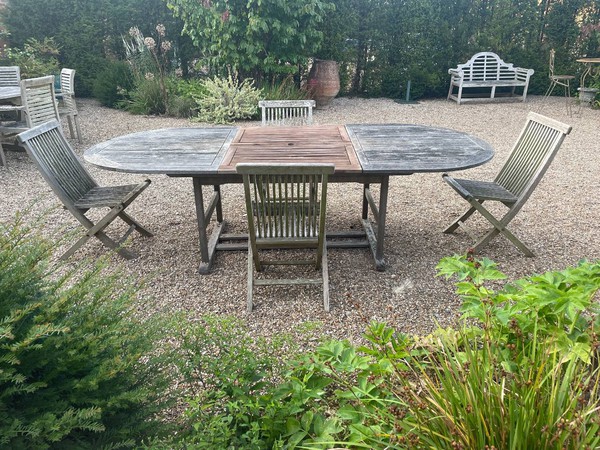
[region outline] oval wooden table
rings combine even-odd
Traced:
[[[361,124],[343,126],[267,127],[249,128],[227,127],[158,129],[125,135],[98,144],[85,151],[84,158],[90,163],[103,168],[123,172],[150,174],[154,173],[177,177],[190,177],[193,181],[198,226],[201,263],[199,269],[201,273],[208,273],[218,250],[247,249],[247,243],[239,243],[245,236],[222,234],[224,223],[220,185],[241,182],[241,176],[234,171],[238,162],[326,162],[336,164],[335,172],[330,178],[330,182],[354,182],[363,184],[362,217],[364,232],[328,232],[328,247],[371,247],[377,270],[384,270],[384,241],[389,176],[428,172],[447,172],[472,168],[488,162],[494,155],[492,147],[485,141],[465,133],[449,129],[403,124]],[[202,192],[203,186],[213,186],[213,195],[205,208]],[[379,199],[375,200],[370,188],[370,184],[380,184]],[[214,212],[217,222],[210,237],[206,231]],[[374,230],[368,212],[373,214]]]

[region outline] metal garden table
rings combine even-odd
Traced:
[[[131,173],[164,174],[174,177],[190,177],[193,181],[198,226],[201,263],[199,268],[200,274],[209,272],[218,250],[247,249],[247,244],[238,242],[245,236],[223,234],[224,221],[220,185],[242,182],[242,177],[235,172],[235,165],[240,162],[327,162],[336,164],[335,173],[330,176],[330,182],[355,182],[363,185],[362,220],[364,231],[335,233],[328,231],[328,247],[371,247],[377,270],[385,270],[384,242],[389,176],[428,172],[445,172],[471,168],[484,164],[493,157],[493,149],[488,143],[471,135],[453,130],[419,125],[397,124],[362,124],[341,126],[269,127],[249,128],[227,127],[193,128],[174,128],[145,131],[118,137],[96,145],[85,151],[84,157],[88,162],[105,169]],[[202,194],[202,186],[212,186],[213,194],[206,208]],[[369,187],[373,184],[380,184],[378,202],[374,197]],[[211,235],[207,234],[207,227],[216,211],[216,223]],[[374,230],[369,217],[369,210],[376,225]]]

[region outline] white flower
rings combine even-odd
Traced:
[[[148,80],[154,80],[154,74],[151,72],[147,72],[145,75],[145,79]]]
[[[151,37],[147,37],[144,39],[144,43],[149,50],[153,50],[156,48],[156,44],[155,40]]]
[[[168,52],[172,47],[171,41],[163,41],[161,44],[161,50],[164,52]]]
[[[156,26],[156,30],[159,36],[164,37],[165,35],[166,29],[164,25],[163,24],[159,24]]]
[[[129,30],[129,35],[133,37],[140,36],[141,34],[141,33],[138,27],[131,27]]]

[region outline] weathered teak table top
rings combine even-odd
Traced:
[[[389,175],[403,175],[421,172],[437,172],[462,170],[483,164],[493,158],[493,149],[488,143],[471,135],[453,130],[419,125],[391,124],[369,125],[239,128],[235,127],[173,128],[144,131],[117,137],[98,144],[85,151],[84,158],[89,162],[105,169],[133,173],[157,173],[175,176],[193,176],[225,174],[235,172],[235,164],[242,161],[264,162],[332,162],[336,164],[336,173],[371,173]]]
[[[286,128],[271,127],[249,128],[225,127],[164,129],[140,132],[118,137],[91,147],[83,155],[88,162],[106,169],[134,173],[158,173],[173,176],[184,176],[193,178],[201,258],[200,273],[209,272],[217,250],[241,249],[248,246],[222,243],[226,235],[221,235],[224,222],[220,185],[242,181],[234,170],[238,162],[256,162],[275,163],[286,162],[335,163],[335,172],[329,179],[333,182],[357,182],[363,184],[362,213],[365,240],[347,245],[339,243],[337,238],[327,246],[352,247],[371,247],[377,269],[384,270],[383,249],[389,180],[391,175],[406,175],[419,172],[440,172],[460,170],[483,164],[493,158],[493,149],[485,141],[458,131],[418,125],[390,124],[336,126],[327,125]],[[214,191],[208,207],[204,206],[202,186],[213,185]],[[215,211],[218,221],[210,237],[207,233],[207,227]],[[369,184],[379,184],[379,202],[374,201]],[[369,211],[373,214],[376,229],[372,228]],[[355,237],[355,233],[339,233],[339,235]],[[335,234],[328,231],[328,239]]]

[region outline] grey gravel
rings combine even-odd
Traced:
[[[257,336],[291,331],[305,322],[321,322],[321,334],[337,338],[358,339],[371,319],[386,321],[401,331],[427,333],[439,322],[443,327],[457,321],[459,302],[452,283],[436,276],[435,265],[445,256],[463,252],[474,241],[464,230],[447,236],[440,231],[468,205],[443,182],[439,174],[421,174],[391,179],[386,234],[386,272],[376,272],[368,249],[329,249],[331,313],[323,312],[320,288],[264,288],[255,294],[255,311],[246,314],[246,252],[219,253],[213,273],[207,276],[198,275],[198,240],[191,179],[152,175],[152,184],[128,210],[156,235],[149,239],[134,235],[129,246],[141,256],[132,262],[114,258],[111,264],[125,276],[147,281],[140,291],[139,313],[188,311],[191,318],[208,313],[243,317]],[[587,108],[569,118],[561,97],[544,100],[533,95],[527,102],[473,103],[460,106],[444,100],[427,100],[414,104],[400,104],[388,99],[336,98],[328,108],[314,112],[316,124],[377,123],[411,123],[446,127],[468,132],[488,141],[496,150],[496,157],[486,165],[466,171],[459,176],[491,180],[505,161],[530,109],[574,126],[548,173],[510,227],[538,256],[526,259],[504,238],[496,238],[481,254],[496,261],[511,279],[534,273],[565,268],[583,258],[600,258],[599,198],[600,186],[600,111]],[[30,218],[51,207],[43,231],[56,240],[55,229],[76,230],[78,226],[74,218],[62,208],[25,153],[9,151],[7,168],[0,168],[0,221],[10,221],[19,210],[31,207]],[[94,100],[78,99],[83,143],[70,140],[79,154],[95,143],[130,132],[166,127],[203,125],[183,119],[137,116],[101,107]],[[328,229],[360,228],[361,190],[360,185],[333,184],[329,190]],[[227,231],[245,230],[241,185],[223,186]],[[109,172],[89,165],[89,169],[101,184],[125,184],[143,179],[144,175]],[[93,239],[68,262],[76,267],[87,259],[108,253],[100,243]],[[478,218],[470,223],[468,228],[475,237],[483,231],[487,224]],[[121,224],[110,227],[113,235],[123,231]],[[260,123],[245,121],[240,126],[256,126]]]

